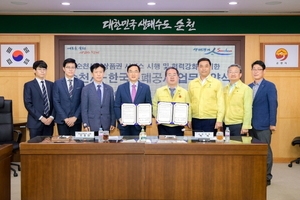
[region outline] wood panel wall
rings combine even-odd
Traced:
[[[275,162],[288,162],[300,155],[300,148],[292,146],[291,142],[293,138],[300,135],[297,131],[300,127],[299,119],[300,117],[300,109],[298,106],[298,100],[300,88],[300,71],[276,70],[267,70],[265,78],[275,83],[278,91],[278,100],[279,104],[277,120],[277,130],[273,133],[272,142],[273,154]],[[0,96],[13,100],[14,119],[19,120],[26,120],[27,113],[23,104],[23,89],[24,83],[33,79],[34,75],[32,69],[28,68],[29,69],[15,70],[0,69]],[[17,43],[30,42],[39,44],[39,48],[38,52],[39,58],[47,62],[48,66],[47,80],[54,81],[54,65],[55,61],[54,42],[54,35],[50,34],[28,34],[24,35],[18,34],[12,35],[0,34],[0,43]],[[251,71],[251,64],[256,60],[260,59],[260,43],[300,43],[300,34],[294,35],[256,35],[245,35],[245,63],[238,63],[245,66],[245,70],[244,74],[246,83],[248,84],[252,82]],[[156,133],[156,126],[147,129],[148,134],[152,135]],[[112,134],[118,134],[117,130]]]

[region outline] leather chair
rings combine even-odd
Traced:
[[[298,145],[300,146],[300,137],[295,137],[292,142],[292,144],[293,146]],[[300,162],[300,157],[296,159],[290,162],[291,163],[287,166],[292,167],[292,163],[295,162],[297,164],[299,164]]]
[[[12,144],[13,146],[13,153],[14,155],[19,148],[19,144],[21,140],[22,136],[22,132],[13,130],[13,123],[12,104],[12,100],[5,100],[4,97],[0,97],[0,144]],[[11,167],[11,170],[15,173],[13,174],[15,177],[19,175],[18,174],[15,169]],[[13,163],[10,164],[18,166],[18,170],[20,171],[20,165]],[[14,136],[15,132],[17,134],[16,141],[14,140]]]

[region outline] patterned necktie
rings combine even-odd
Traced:
[[[97,89],[98,87],[97,92],[100,102],[101,105],[101,97],[102,99],[101,88],[100,90],[101,86],[102,85],[97,85]]]
[[[169,88],[170,90],[171,95],[173,98],[174,94],[175,88]]]
[[[44,103],[44,112],[45,116],[48,116],[50,108],[49,105],[48,98],[45,85],[43,80],[42,82],[41,80],[42,86],[43,99]]]
[[[69,81],[69,89],[68,90],[70,98],[72,98],[73,90],[72,79],[67,80]]]
[[[132,85],[132,94],[131,95],[132,101],[133,103],[136,95],[136,85]]]

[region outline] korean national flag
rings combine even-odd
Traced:
[[[35,47],[33,44],[29,44],[15,45],[9,44],[11,45],[1,45],[1,67],[32,67],[33,63],[35,60]]]

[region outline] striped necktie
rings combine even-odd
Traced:
[[[41,80],[42,86],[43,99],[44,103],[44,115],[47,116],[48,116],[50,109],[49,105],[48,96],[46,90],[46,88],[43,80],[42,82]]]
[[[72,98],[73,90],[72,79],[67,80],[69,81],[69,89],[68,90],[70,98]]]

